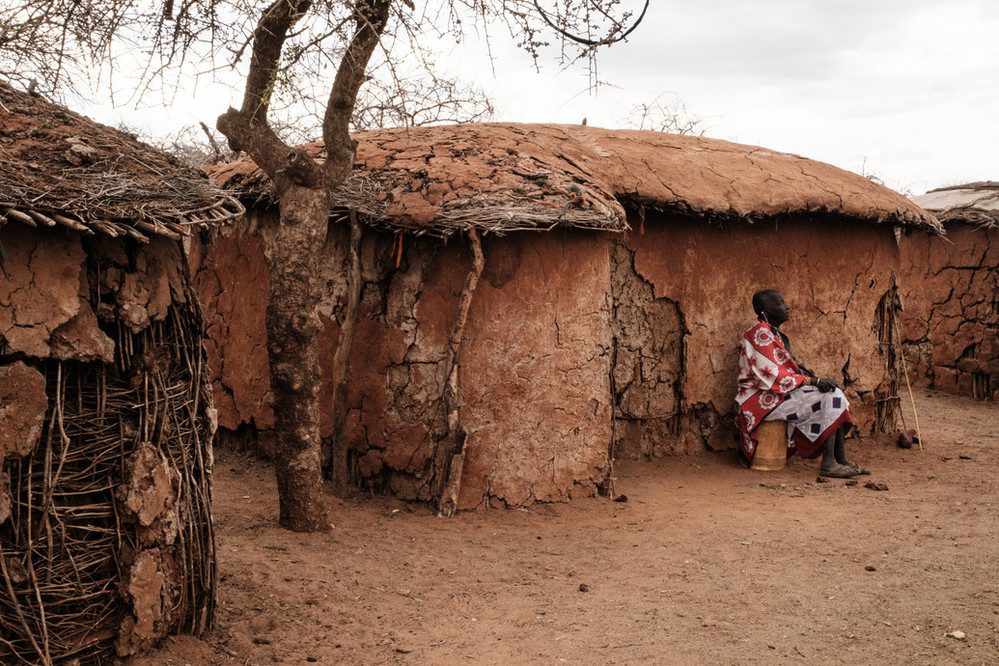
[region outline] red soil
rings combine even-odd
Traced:
[[[751,472],[738,467],[730,453],[631,464],[618,472],[617,491],[629,495],[627,504],[591,499],[519,510],[464,513],[445,522],[421,508],[378,498],[335,504],[336,528],[324,535],[297,535],[278,528],[274,477],[267,465],[228,452],[217,457],[215,496],[222,581],[217,627],[206,639],[171,638],[161,651],[134,664],[401,663],[683,663],[866,662],[981,663],[994,661],[999,649],[999,553],[996,466],[999,461],[999,405],[922,392],[918,397],[926,450],[901,451],[886,443],[855,442],[856,457],[876,471],[852,487],[841,481],[815,484],[816,461],[793,460],[782,473]],[[888,484],[887,493],[864,488],[867,479]],[[964,641],[946,636],[953,629],[966,633]]]

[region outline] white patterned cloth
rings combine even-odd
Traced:
[[[806,385],[793,390],[786,395],[783,401],[766,416],[764,420],[786,420],[788,424],[787,433],[789,448],[795,446],[796,432],[800,442],[801,436],[811,443],[821,442],[834,433],[836,428],[844,422],[844,414],[848,415],[849,403],[841,389],[837,388],[832,391],[824,393],[814,386]]]

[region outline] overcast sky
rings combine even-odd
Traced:
[[[676,96],[701,120],[708,136],[788,151],[882,178],[893,188],[917,194],[934,187],[969,181],[999,178],[999,0],[776,0],[688,2],[653,0],[646,19],[628,41],[603,51],[598,59],[599,79],[609,84],[589,92],[585,63],[563,71],[552,58],[543,60],[540,73],[499,29],[493,34],[491,62],[481,40],[471,34],[462,45],[442,44],[437,57],[442,67],[484,88],[497,106],[497,120],[576,123],[586,116],[590,125],[621,127],[634,104]],[[126,124],[153,133],[166,133],[201,120],[214,126],[214,118],[240,95],[230,87],[202,81],[198,88],[182,91],[167,110],[155,108],[157,101],[149,97],[141,108],[98,105],[85,109],[102,120]]]

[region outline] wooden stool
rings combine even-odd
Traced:
[[[787,451],[787,422],[783,420],[775,420],[771,421],[765,421],[759,425],[756,431],[758,444],[753,457],[751,468],[755,470],[766,471],[781,471],[785,466]]]

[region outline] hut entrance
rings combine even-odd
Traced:
[[[683,401],[682,384],[684,369],[684,342],[685,330],[682,313],[677,302],[665,297],[656,297],[653,285],[637,272],[634,265],[634,253],[623,244],[614,243],[611,270],[613,319],[612,330],[611,388],[613,397],[613,436],[611,454],[615,459],[633,459],[641,456],[648,457],[678,452],[681,448],[679,433]]]

